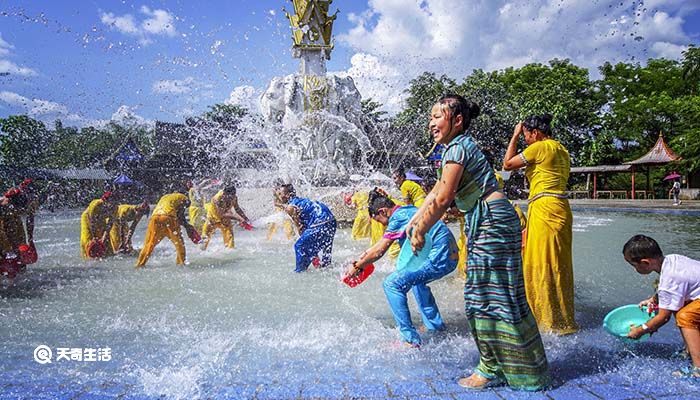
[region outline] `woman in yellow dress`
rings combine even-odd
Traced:
[[[105,192],[100,199],[96,199],[91,202],[81,216],[81,232],[80,249],[82,258],[89,259],[88,246],[93,240],[101,241],[105,247],[105,252],[104,256],[110,256],[114,254],[110,239],[109,233],[113,223],[116,221],[117,204],[117,200],[111,192]]]
[[[346,204],[351,208],[358,210],[352,226],[351,235],[351,239],[356,240],[364,239],[370,237],[371,229],[370,218],[368,208],[369,190],[355,190],[351,197],[349,199],[349,204]]]
[[[122,252],[129,253],[133,251],[132,238],[137,225],[145,214],[146,216],[150,210],[149,204],[145,201],[136,205],[122,204],[117,207],[116,220],[110,231],[110,240],[114,253]]]
[[[572,225],[573,217],[566,195],[566,190],[570,169],[570,159],[567,149],[557,141],[551,138],[551,114],[530,116],[516,126],[507,150],[503,166],[504,170],[513,170],[525,167],[525,172],[530,188],[528,202],[527,237],[523,257],[523,273],[525,281],[527,298],[541,331],[563,335],[576,332],[579,328],[574,317],[574,281],[572,255]],[[528,146],[521,153],[517,153],[518,140],[522,134]]]

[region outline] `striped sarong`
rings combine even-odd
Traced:
[[[521,245],[521,233],[519,219],[513,207],[507,199],[499,199],[488,202],[480,201],[467,216],[468,226],[468,267],[464,293],[466,314],[480,354],[480,362],[476,372],[489,379],[502,378],[513,388],[527,390],[540,390],[549,383],[547,359],[538,329],[527,302],[522,272]]]

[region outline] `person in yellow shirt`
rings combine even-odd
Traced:
[[[286,214],[283,208],[280,207],[276,204],[274,204],[274,212],[284,216],[283,222],[281,222],[287,240],[291,240],[295,235],[295,231],[293,226],[293,222]],[[267,241],[272,241],[279,228],[279,221],[273,221],[269,223],[267,237]],[[273,203],[277,203],[274,201],[275,195],[275,188],[276,188],[284,184],[284,182],[278,179],[273,182]]]
[[[206,220],[205,201],[202,192],[202,187],[208,180],[203,180],[197,185],[193,184],[190,180],[186,186],[189,186],[188,195],[190,203],[189,210],[188,208],[190,222],[198,232],[202,232],[203,226]]]
[[[402,201],[407,205],[412,205],[419,207],[423,204],[426,194],[422,187],[416,182],[406,179],[406,174],[404,168],[399,168],[393,173],[392,177],[394,181],[399,188],[403,197]]]
[[[371,229],[371,220],[369,216],[368,206],[369,194],[369,190],[362,190],[356,189],[346,200],[346,205],[351,208],[357,210],[355,218],[353,222],[351,233],[351,239],[356,240],[364,239],[370,237]]]
[[[244,224],[251,225],[249,220],[239,205],[235,186],[229,185],[213,196],[210,203],[206,204],[207,218],[203,228],[203,241],[201,247],[205,251],[209,244],[212,235],[218,228],[222,231],[225,247],[230,248],[235,248],[235,240],[233,232],[233,224],[232,220],[235,219]],[[232,210],[236,211],[233,214]]]
[[[114,254],[109,235],[111,227],[116,220],[117,202],[116,195],[107,190],[99,199],[92,200],[81,216],[81,232],[80,249],[82,258],[87,259],[91,258],[89,254],[88,247],[92,241],[100,241],[105,247],[105,252],[104,256],[110,256]]]
[[[132,237],[135,231],[137,225],[143,217],[149,213],[150,209],[149,204],[145,201],[137,205],[122,204],[117,207],[116,220],[110,231],[110,240],[114,253],[122,252],[127,254],[133,252]]]
[[[530,185],[528,202],[527,239],[523,255],[523,275],[525,283],[527,299],[541,331],[563,335],[576,332],[579,328],[574,317],[574,280],[572,254],[572,231],[573,217],[566,194],[566,190],[570,171],[570,157],[565,147],[551,137],[551,114],[529,116],[523,122],[516,125],[505,156],[503,166],[504,170],[513,170],[525,167],[525,173]],[[524,136],[527,147],[520,153],[516,153],[520,135]]]
[[[185,216],[186,211],[189,206],[189,200],[186,194],[187,190],[185,188],[180,192],[175,192],[162,196],[156,205],[150,218],[146,234],[143,248],[140,253],[136,266],[137,268],[144,267],[155,247],[163,238],[168,237],[170,241],[174,244],[176,251],[176,265],[184,265],[186,260],[186,251],[180,228],[184,227],[187,232],[188,236],[192,237],[196,235],[196,230],[187,220]]]

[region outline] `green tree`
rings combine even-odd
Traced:
[[[34,167],[41,164],[46,155],[45,150],[51,143],[53,139],[43,122],[38,121],[26,115],[18,115],[5,118],[0,118],[0,130],[3,134],[0,137],[0,156],[4,165],[19,168],[25,168]]]

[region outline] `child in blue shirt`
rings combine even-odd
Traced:
[[[319,267],[325,267],[330,265],[333,245],[333,241],[337,226],[336,220],[329,208],[323,203],[305,198],[297,197],[294,187],[290,184],[282,184],[275,189],[276,205],[284,210],[292,218],[298,229],[300,236],[295,243],[296,265],[295,272],[305,272],[316,257],[320,260]]]
[[[395,271],[384,280],[383,287],[402,339],[408,346],[419,347],[421,343],[420,337],[412,323],[407,301],[407,292],[412,289],[421,313],[423,323],[428,330],[437,331],[446,329],[433,295],[427,284],[448,275],[455,269],[458,259],[458,249],[453,235],[443,222],[439,220],[428,233],[433,243],[428,258],[418,270],[403,269]],[[369,213],[371,218],[387,226],[386,230],[382,239],[362,254],[347,273],[351,275],[357,274],[366,266],[381,258],[396,239],[402,245],[406,238],[405,228],[410,220],[417,212],[417,208],[411,205],[401,207],[397,205],[382,192],[375,189],[369,195]]]

